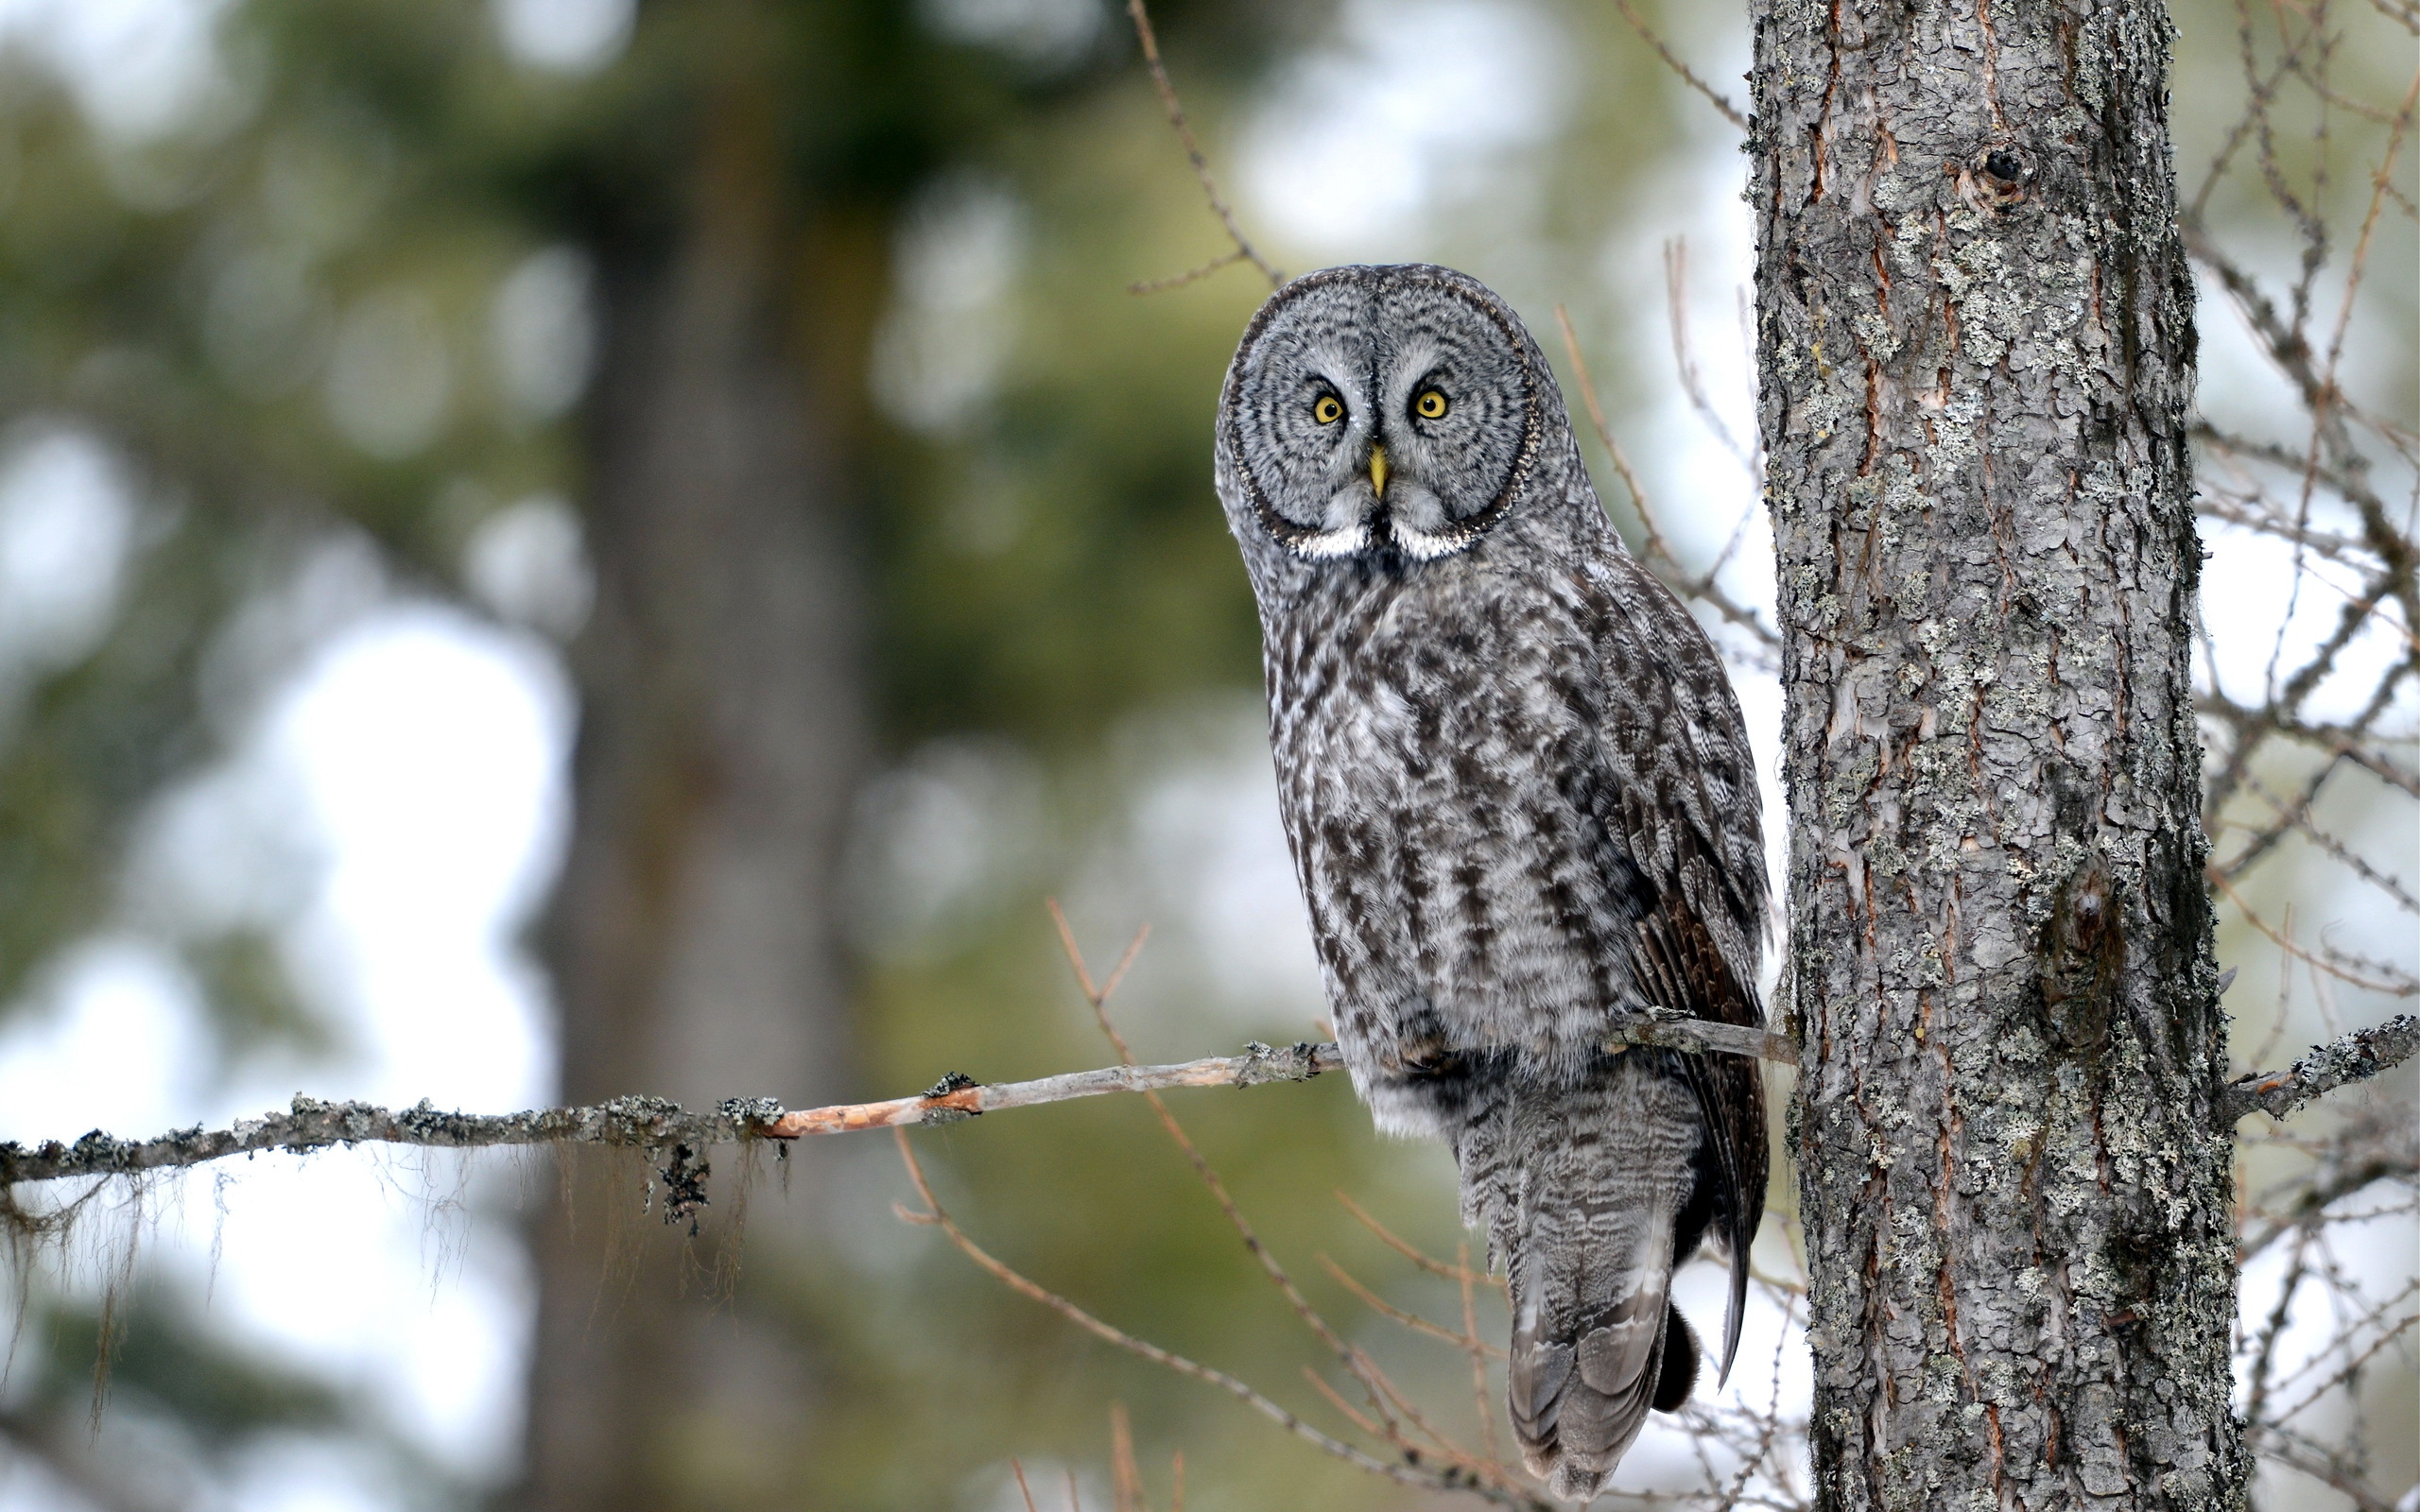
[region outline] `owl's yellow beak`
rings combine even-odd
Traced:
[[[1370,473],[1375,494],[1383,499],[1388,473],[1388,461],[1383,446],[1374,446],[1370,461]]]

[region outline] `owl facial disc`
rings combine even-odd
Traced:
[[[1223,446],[1258,524],[1295,557],[1313,562],[1378,555],[1428,562],[1467,549],[1510,511],[1536,459],[1546,417],[1537,357],[1512,313],[1483,284],[1448,269],[1416,266],[1329,268],[1294,281],[1267,301],[1247,331],[1230,375]]]

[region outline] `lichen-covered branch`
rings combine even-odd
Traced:
[[[1253,1042],[1240,1056],[1150,1066],[1122,1065],[1019,1082],[984,1084],[955,1072],[920,1095],[788,1111],[772,1098],[725,1100],[710,1112],[693,1112],[664,1099],[631,1095],[593,1106],[491,1115],[439,1111],[426,1103],[398,1111],[360,1102],[332,1102],[298,1095],[288,1110],[211,1130],[197,1126],[141,1140],[120,1140],[95,1129],[73,1143],[0,1143],[0,1184],[193,1166],[240,1154],[372,1143],[458,1149],[579,1143],[663,1150],[943,1123],[985,1113],[1111,1093],[1305,1080],[1342,1066],[1335,1044],[1303,1042],[1276,1048]],[[1641,1016],[1615,1027],[1607,1046],[1650,1045],[1695,1053],[1739,1054],[1794,1065],[1797,1046],[1784,1036],[1746,1027]]]
[[[632,1095],[592,1106],[486,1115],[437,1110],[426,1102],[403,1109],[298,1095],[288,1109],[216,1129],[194,1126],[146,1139],[123,1140],[95,1129],[71,1143],[0,1142],[0,1188],[23,1182],[195,1166],[236,1155],[369,1143],[460,1149],[572,1143],[665,1150],[947,1123],[986,1113],[1115,1093],[1305,1080],[1342,1065],[1332,1041],[1273,1048],[1254,1041],[1239,1056],[1156,1065],[1121,1065],[1018,1082],[983,1084],[954,1072],[922,1094],[888,1100],[789,1110],[771,1098],[729,1099],[701,1113],[660,1098]],[[2290,1070],[2228,1085],[2222,1113],[2228,1124],[2256,1109],[2283,1118],[2336,1087],[2373,1076],[2420,1053],[2420,1022],[2408,1014],[2319,1048]],[[1648,1045],[1696,1054],[1733,1054],[1796,1066],[1800,1047],[1785,1035],[1743,1026],[1639,1016],[1619,1023],[1606,1038],[1607,1050]]]
[[[2403,1013],[2375,1027],[2351,1033],[2314,1049],[2286,1071],[2250,1075],[2230,1084],[2221,1104],[2221,1117],[2227,1125],[2256,1110],[2282,1120],[2334,1089],[2376,1076],[2420,1054],[2420,1018]]]
[[[665,1099],[631,1095],[595,1106],[490,1115],[438,1111],[424,1103],[404,1110],[297,1096],[290,1109],[212,1131],[197,1126],[145,1140],[119,1140],[96,1130],[71,1143],[0,1143],[0,1184],[198,1165],[234,1155],[274,1150],[307,1151],[341,1143],[382,1143],[441,1149],[578,1143],[662,1150],[824,1134],[950,1122],[985,1112],[1115,1092],[1171,1087],[1247,1086],[1309,1078],[1342,1064],[1334,1044],[1301,1044],[1276,1049],[1253,1042],[1241,1056],[1159,1066],[1121,1067],[988,1087],[954,1072],[920,1096],[789,1111],[772,1098],[725,1100],[710,1112],[693,1112]]]
[[[439,1111],[426,1102],[399,1111],[359,1102],[331,1102],[297,1094],[288,1111],[242,1120],[221,1130],[194,1126],[142,1140],[121,1140],[95,1129],[72,1143],[0,1143],[0,1186],[65,1177],[131,1174],[201,1164],[236,1155],[271,1151],[305,1152],[338,1144],[376,1143],[455,1149],[575,1143],[602,1143],[651,1149],[725,1143],[760,1134],[763,1119],[782,1113],[778,1103],[769,1099],[727,1101],[712,1113],[694,1113],[664,1099],[631,1095],[599,1105],[494,1115]]]
[[[74,1142],[0,1143],[0,1184],[188,1167],[263,1150],[299,1152],[367,1143],[458,1149],[575,1143],[665,1150],[945,1123],[987,1113],[1112,1093],[1301,1081],[1342,1066],[1332,1041],[1272,1048],[1253,1041],[1240,1056],[1157,1065],[1121,1065],[1018,1082],[983,1084],[955,1072],[923,1093],[889,1100],[789,1110],[771,1098],[729,1099],[701,1113],[660,1098],[633,1095],[593,1106],[484,1115],[437,1110],[425,1101],[405,1110],[297,1095],[289,1109],[212,1130],[198,1125],[145,1139],[124,1141],[95,1129]],[[2224,1089],[2223,1117],[2229,1124],[2256,1109],[2283,1118],[2336,1087],[2373,1076],[2420,1053],[2420,1022],[2408,1014],[2318,1049],[2288,1071],[2238,1081]],[[1788,1036],[1749,1027],[1639,1015],[1608,1034],[1605,1047],[1651,1046],[1699,1054],[1733,1054],[1796,1066],[1800,1048]]]

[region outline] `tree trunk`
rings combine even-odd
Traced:
[[[806,224],[786,186],[774,118],[760,94],[741,87],[707,103],[673,226],[655,225],[642,210],[596,237],[606,339],[588,421],[591,546],[598,583],[596,616],[574,656],[584,705],[574,776],[578,828],[550,921],[548,954],[561,1005],[562,1098],[578,1103],[642,1091],[701,1107],[733,1095],[771,1095],[796,1107],[834,1100],[846,1090],[847,993],[834,924],[835,862],[867,745],[862,590],[854,546],[847,446],[859,407],[864,325],[879,300],[883,242]],[[550,1512],[795,1504],[793,1473],[818,1390],[813,1341],[795,1325],[706,1274],[730,1240],[738,1158],[717,1154],[702,1241],[637,1214],[642,1175],[628,1160],[573,1164],[560,1203],[536,1219],[540,1287],[524,1505]],[[766,1202],[749,1225],[749,1274],[778,1273],[800,1238]]]
[[[2165,94],[2169,25],[2156,1],[1757,0],[1754,90],[1760,390],[1784,622],[1792,1011],[1806,1057],[1794,1129],[1811,1275],[1815,1462],[1824,1508],[2227,1507],[2240,1503],[2247,1471],[2229,1405],[2234,1283],[2229,1133],[2214,1113],[2224,1061],[2198,808],[2199,747],[2188,683],[2190,611],[2198,561],[2186,438],[2195,354],[2191,288],[2176,232]]]

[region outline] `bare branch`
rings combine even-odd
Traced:
[[[1754,609],[1737,602],[1716,583],[1714,572],[1694,577],[1683,567],[1662,533],[1652,507],[1630,461],[1611,431],[1565,308],[1558,304],[1556,314],[1568,358],[1594,429],[1629,492],[1645,535],[1644,548],[1651,565],[1661,563],[1674,592],[1684,598],[1702,599],[1727,621],[1749,633],[1766,652],[1778,651],[1779,637]]]
[[[1345,1369],[1362,1383],[1367,1399],[1392,1436],[1396,1425],[1388,1411],[1382,1388],[1359,1352],[1347,1345],[1305,1298],[1245,1217],[1221,1180],[1154,1090],[1143,1092],[1166,1132],[1187,1160],[1250,1252],[1305,1325],[1336,1353]],[[1135,1064],[1131,1049],[1107,1014],[1107,1002],[1134,962],[1150,931],[1148,923],[1139,928],[1104,984],[1097,987],[1063,909],[1054,897],[1047,905],[1063,949],[1100,1030],[1127,1067]]]
[[[2369,461],[2352,442],[2343,421],[2359,413],[2335,386],[2332,372],[2325,377],[2314,366],[2312,351],[2301,328],[2282,316],[2253,277],[2221,251],[2199,222],[2188,221],[2181,228],[2188,252],[2220,280],[2265,349],[2270,359],[2293,385],[2312,422],[2320,455],[2308,465],[2325,468],[2326,480],[2355,507],[2362,524],[2364,541],[2385,565],[2387,581],[2404,610],[2407,625],[2420,625],[2420,590],[2413,581],[2420,555],[2408,534],[2397,528],[2384,502],[2366,482]]]
[[[2420,1054],[2420,1019],[2404,1013],[2372,1028],[2354,1032],[2315,1049],[2285,1072],[2247,1076],[2228,1085],[2222,1095],[2219,1116],[2226,1126],[2256,1110],[2282,1120],[2335,1088],[2374,1077]]]
[[[2259,709],[2240,704],[2214,689],[2197,697],[2198,711],[2232,726],[2237,745],[2273,732],[2319,749],[2330,756],[2349,761],[2413,798],[2420,798],[2420,776],[2362,743],[2373,738],[2369,725],[2387,709],[2398,681],[2415,667],[2411,660],[2396,664],[2380,682],[2362,716],[2348,724],[2311,723],[2272,707]]]
[[[1144,1512],[1141,1472],[1134,1459],[1129,1416],[1122,1402],[1111,1403],[1113,1491],[1115,1512]]]
[[[2223,452],[2262,462],[2298,476],[2307,473],[2350,499],[2371,492],[2364,478],[2279,445],[2222,432],[2204,420],[2196,423],[2191,434],[2196,440]],[[2328,538],[2346,546],[2357,544],[2347,538]],[[2281,518],[2272,529],[2281,529],[2290,523]]]
[[[207,1130],[198,1125],[141,1141],[123,1141],[95,1129],[73,1143],[0,1143],[0,1189],[26,1181],[194,1166],[234,1155],[277,1150],[302,1153],[337,1144],[378,1143],[457,1149],[568,1143],[597,1143],[649,1149],[730,1143],[756,1132],[781,1108],[771,1100],[725,1102],[716,1113],[695,1114],[663,1099],[632,1095],[596,1106],[486,1115],[437,1111],[426,1102],[400,1112],[360,1102],[327,1102],[298,1094],[287,1112],[239,1121],[226,1129]]]
[[[1467,1244],[1458,1246],[1456,1265],[1462,1314],[1462,1332],[1467,1343],[1472,1370],[1475,1411],[1480,1426],[1485,1455],[1491,1463],[1501,1458],[1489,1386],[1488,1357],[1491,1352],[1509,1359],[1508,1351],[1492,1350],[1478,1339],[1474,1288]]]
[[[725,1100],[713,1112],[693,1113],[665,1099],[631,1095],[598,1105],[492,1115],[440,1111],[425,1103],[399,1111],[359,1102],[332,1102],[298,1095],[289,1109],[211,1131],[198,1125],[145,1140],[119,1140],[95,1129],[74,1143],[0,1143],[0,1189],[23,1182],[191,1167],[235,1155],[279,1150],[302,1153],[339,1144],[380,1143],[458,1149],[562,1143],[602,1143],[655,1152],[953,1122],[984,1113],[1112,1093],[1301,1081],[1342,1067],[1341,1054],[1332,1041],[1275,1048],[1253,1042],[1239,1056],[1158,1065],[1127,1064],[1021,1082],[986,1085],[954,1073],[922,1095],[789,1111],[769,1098]],[[2405,1015],[2317,1050],[2289,1072],[2241,1081],[2225,1088],[2229,1123],[2256,1108],[2281,1118],[2335,1087],[2376,1074],[2420,1052],[2420,1022]],[[1745,1026],[1636,1015],[1612,1024],[1601,1044],[1608,1053],[1644,1045],[1692,1054],[1737,1055],[1796,1066],[1799,1046],[1787,1035]],[[1440,1273],[1460,1279],[1461,1268],[1429,1260],[1378,1229],[1380,1236]]]
[[[1629,0],[1616,0],[1616,9],[1633,28],[1655,50],[1664,62],[1692,88],[1710,102],[1732,126],[1744,132],[1751,129],[1748,119],[1728,99],[1692,71],[1673,51],[1634,11]]]
[[[1128,284],[1128,292],[1139,296],[1169,291],[1201,280],[1234,264],[1247,260],[1247,253],[1237,249],[1179,274],[1158,279],[1134,281]]]
[[[1460,1264],[1449,1263],[1429,1256],[1388,1229],[1339,1188],[1333,1194],[1352,1216],[1383,1243],[1423,1269],[1461,1282],[1490,1285],[1501,1289],[1505,1284],[1502,1279],[1470,1268],[1465,1262]]]
[[[1240,231],[1232,209],[1219,189],[1205,156],[1195,136],[1162,60],[1144,0],[1128,0],[1127,8],[1152,81],[1172,127],[1188,158],[1210,207],[1235,246],[1235,254],[1176,278],[1130,285],[1131,292],[1141,294],[1187,284],[1236,260],[1250,261],[1269,281],[1273,289],[1284,284],[1286,276],[1263,257]]]
[[[1466,1472],[1382,1460],[1325,1434],[1235,1377],[1160,1348],[1104,1322],[1073,1302],[1047,1290],[989,1254],[963,1232],[938,1201],[904,1132],[896,1135],[902,1159],[926,1210],[922,1213],[897,1209],[905,1221],[939,1228],[969,1258],[1008,1287],[1044,1305],[1104,1341],[1182,1375],[1217,1386],[1282,1428],[1333,1456],[1404,1486],[1431,1490],[1463,1491],[1501,1504],[1539,1512],[1553,1512],[1551,1505],[1539,1499],[1475,1482]]]
[[[1338,1046],[1327,1042],[1275,1048],[1253,1042],[1241,1056],[1150,1066],[1129,1064],[1020,1082],[986,1086],[955,1072],[920,1096],[790,1111],[771,1098],[725,1100],[712,1113],[693,1113],[665,1099],[631,1095],[598,1105],[493,1115],[437,1111],[426,1103],[398,1111],[360,1102],[331,1103],[298,1094],[289,1110],[210,1131],[198,1125],[146,1140],[119,1140],[95,1129],[71,1144],[0,1143],[0,1189],[21,1182],[195,1166],[234,1155],[274,1150],[299,1152],[368,1143],[462,1149],[579,1143],[668,1151],[764,1139],[776,1140],[953,1122],[983,1113],[1112,1093],[1305,1080],[1343,1065]],[[1738,1054],[1796,1065],[1796,1043],[1779,1034],[1735,1025],[1637,1016],[1613,1025],[1604,1046],[1650,1045],[1695,1053]]]
[[[2420,1313],[2408,1314],[2391,1326],[2383,1326],[2386,1314],[2420,1291],[2420,1279],[2413,1280],[2394,1297],[2377,1304],[2341,1335],[2339,1343],[2348,1342],[2363,1327],[2380,1327],[2379,1335],[2325,1380],[2309,1389],[2293,1405],[2275,1413],[2271,1420],[2277,1425],[2288,1424],[2332,1391],[2355,1382],[2367,1364],[2416,1324],[2420,1324]],[[2290,1384],[2325,1357],[2315,1354],[2302,1368],[2279,1383]]]
[[[2250,1424],[2260,1455],[2314,1479],[2345,1496],[2360,1512],[2396,1512],[2397,1504],[2371,1489],[2357,1472],[2336,1453],[2268,1424]]]
[[[2337,1220],[2333,1206],[2385,1180],[2411,1184],[2420,1177],[2420,1148],[2396,1110],[2373,1108],[2360,1111],[2343,1128],[2333,1131],[2319,1153],[2318,1167],[2299,1175],[2282,1190],[2247,1205],[2238,1260],[2245,1265],[2284,1238]],[[2256,1217],[2263,1223],[2258,1232],[2250,1231],[2249,1222]]]
[[[1664,249],[1667,276],[1668,316],[1673,357],[1686,397],[1703,424],[1743,469],[1757,496],[1762,497],[1764,459],[1761,455],[1761,433],[1752,433],[1750,446],[1743,446],[1734,436],[1706,391],[1693,352],[1686,312],[1687,249],[1685,238],[1675,237],[1666,242]]]
[[[2290,804],[2247,776],[2246,786],[2271,805],[2282,822],[2300,832],[2308,841],[2362,880],[2381,891],[2405,912],[2420,915],[2420,900],[2415,900],[2396,878],[2377,868],[2332,835],[2321,830],[2310,820],[2308,800]]]
[[[2289,955],[2356,988],[2400,997],[2420,996],[2420,979],[2412,978],[2391,964],[2351,954],[2323,944],[2313,947],[2305,946],[2261,918],[2227,881],[2226,873],[2213,867],[2205,874],[2239,910],[2244,919]]]
[[[298,1094],[287,1112],[237,1122],[228,1129],[187,1128],[140,1142],[118,1140],[95,1129],[72,1144],[0,1143],[0,1187],[26,1181],[194,1166],[234,1155],[274,1150],[306,1152],[337,1144],[374,1143],[445,1148],[596,1143],[648,1150],[697,1149],[752,1139],[786,1139],[955,1121],[985,1112],[1111,1093],[1177,1087],[1246,1086],[1307,1079],[1343,1063],[1334,1044],[1301,1044],[1277,1050],[1255,1042],[1242,1056],[1156,1066],[1122,1066],[989,1087],[954,1073],[921,1096],[787,1111],[774,1098],[726,1100],[712,1113],[694,1113],[664,1099],[633,1095],[593,1106],[488,1115],[438,1111],[426,1104],[398,1111],[358,1102],[331,1103]]]
[[[1331,1042],[1273,1048],[1253,1041],[1242,1056],[1150,1066],[1129,1064],[1014,1083],[985,1085],[961,1077],[947,1078],[925,1094],[873,1103],[830,1107],[783,1114],[765,1128],[764,1137],[782,1139],[946,1122],[983,1113],[1117,1092],[1150,1092],[1167,1088],[1260,1085],[1274,1081],[1300,1081],[1341,1067],[1340,1054]]]
[[[1412,1331],[1469,1351],[1504,1358],[1507,1352],[1478,1338],[1474,1328],[1461,1333],[1383,1299],[1325,1253],[1316,1257],[1331,1277],[1374,1312]],[[1472,1283],[1466,1278],[1461,1284],[1467,1290]]]

